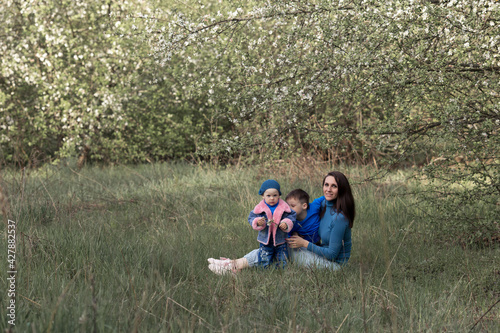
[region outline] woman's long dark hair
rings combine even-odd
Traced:
[[[337,184],[338,190],[338,195],[336,201],[336,206],[335,208],[336,212],[342,212],[349,221],[349,227],[352,228],[355,216],[355,203],[349,182],[347,178],[343,173],[336,171],[329,172],[324,178],[322,185],[324,186],[327,177],[331,176],[335,178]],[[321,219],[324,215],[326,210],[326,204],[322,209],[320,215]]]

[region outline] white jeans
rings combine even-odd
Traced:
[[[307,250],[306,248],[298,248],[294,249],[288,248],[290,257],[292,262],[297,265],[305,267],[309,267],[326,268],[333,270],[337,270],[341,268],[341,267],[338,263],[331,261],[312,252]],[[250,267],[256,267],[258,263],[258,248],[250,252],[243,257],[247,259]]]

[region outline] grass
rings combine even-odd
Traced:
[[[47,166],[35,171],[4,170],[2,187],[10,202],[9,218],[17,223],[16,332],[212,332],[268,331],[277,332],[354,332],[403,331],[410,332],[463,331],[490,332],[500,331],[500,305],[493,306],[500,297],[500,250],[497,245],[481,248],[441,242],[438,236],[423,232],[426,226],[413,218],[412,198],[394,195],[400,187],[410,186],[399,173],[391,174],[385,183],[362,182],[372,170],[319,164],[284,164],[270,172],[264,167],[219,169],[181,164],[152,164],[154,165],[74,168]],[[291,266],[285,270],[245,270],[234,276],[217,276],[208,271],[206,258],[222,256],[237,258],[257,247],[256,234],[246,222],[248,213],[259,200],[257,192],[262,180],[273,177],[281,182],[283,195],[297,186],[305,189],[314,198],[320,196],[322,175],[333,169],[344,171],[350,178],[357,201],[357,216],[353,230],[353,255],[347,267],[335,273]],[[0,257],[7,272],[6,228],[2,232]],[[0,280],[1,308],[7,308],[6,278]],[[6,310],[0,312],[0,330],[8,327]]]

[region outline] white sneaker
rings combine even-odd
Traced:
[[[220,258],[220,259],[209,258],[207,259],[210,265],[211,264],[219,266],[222,265],[227,265],[227,262],[231,262],[231,260],[227,258],[221,257]]]
[[[219,264],[215,264],[213,263],[209,264],[208,268],[213,272],[216,274],[221,275],[230,274],[228,273],[233,273],[233,267],[231,260],[227,259],[228,260],[217,260],[221,263]]]

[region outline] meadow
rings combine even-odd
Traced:
[[[471,245],[450,241],[431,231],[415,210],[413,197],[403,193],[412,186],[402,171],[394,171],[382,180],[363,181],[374,172],[373,168],[323,164],[285,163],[279,166],[237,167],[220,168],[185,164],[159,163],[137,166],[87,166],[79,170],[76,165],[46,166],[36,170],[2,169],[1,185],[10,205],[9,219],[16,222],[16,320],[12,332],[382,332],[500,332],[500,249],[498,244]],[[353,229],[353,251],[348,266],[336,272],[290,266],[284,270],[247,269],[235,275],[219,276],[208,270],[207,258],[223,256],[237,259],[258,246],[256,233],[247,223],[248,213],[260,199],[257,193],[261,182],[272,177],[281,183],[283,195],[295,188],[303,188],[314,198],[320,196],[322,176],[333,169],[344,172],[350,179],[356,201],[357,215]],[[0,255],[2,264],[0,330],[8,329],[7,228],[1,228]]]

